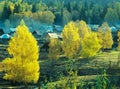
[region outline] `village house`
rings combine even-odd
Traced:
[[[95,25],[91,24],[88,26],[90,27],[92,31],[97,31],[97,30],[99,27],[99,25]]]
[[[45,41],[44,44],[41,45],[41,51],[45,51],[48,52],[49,47],[49,43],[51,38],[58,39],[61,37],[59,34],[55,33],[46,33],[42,35],[42,37]]]
[[[58,39],[58,37],[57,33],[47,33],[46,38],[46,40],[50,40],[48,39],[52,38]]]

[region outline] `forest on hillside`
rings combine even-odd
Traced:
[[[104,0],[95,1],[97,0],[82,0],[78,2],[78,0],[66,1],[68,0],[56,0],[53,2],[47,0],[47,4],[45,1],[46,0],[39,0],[39,2],[37,2],[37,0],[30,2],[28,1],[30,0],[2,0],[0,3],[0,20],[2,25],[10,27],[8,26],[16,27],[22,18],[23,19],[24,19],[27,24],[30,24],[31,20],[32,20],[44,23],[52,24],[56,24],[64,26],[66,24],[70,21],[83,20],[87,22],[87,24],[101,24],[105,21],[109,23],[109,25],[114,25],[119,23],[120,17],[120,4],[119,0],[105,0],[103,5],[102,1]],[[17,23],[14,23],[15,22]]]

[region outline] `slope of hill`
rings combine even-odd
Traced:
[[[92,2],[102,4],[112,3],[115,2],[120,1],[120,0],[71,0],[73,1],[81,2],[79,1],[86,2],[87,1],[88,2]],[[50,2],[61,1],[65,1],[63,2],[67,3],[72,1],[70,0],[24,0],[22,1],[35,2],[40,2],[40,1],[48,3]]]
[[[104,4],[104,5],[108,3],[119,2],[120,2],[120,0],[72,0],[73,1],[82,2],[80,1],[85,2],[91,2],[95,3]],[[34,3],[35,2],[43,2],[47,3],[59,1],[64,1],[66,3],[71,2],[71,0],[23,0],[23,1],[28,2]],[[18,1],[16,0],[8,0],[11,1]],[[0,0],[1,1],[2,1],[4,0]]]

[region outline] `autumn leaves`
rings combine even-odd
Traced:
[[[97,37],[97,34],[94,32],[92,32],[88,25],[83,21],[79,21],[81,22],[71,22],[66,25],[62,33],[63,41],[63,50],[65,54],[68,58],[72,58],[81,57],[79,56],[84,57],[91,57],[96,55],[96,54],[99,50],[101,46],[100,47],[99,41]]]
[[[80,58],[78,57],[87,58],[92,57],[96,55],[100,50],[101,49],[107,49],[112,48],[113,42],[111,30],[107,23],[103,23],[101,27],[100,26],[96,32],[91,31],[90,27],[85,23],[87,22],[85,22],[81,20],[82,21],[73,22],[69,22],[64,28],[64,29],[61,34],[62,34],[62,41],[57,40],[59,39],[54,40],[52,39],[50,40],[50,44],[49,55],[50,55],[54,58],[52,59],[56,59],[55,57],[57,54],[57,60],[59,56],[58,56],[60,52],[60,46],[62,50],[62,52],[66,57],[71,59],[72,58]]]

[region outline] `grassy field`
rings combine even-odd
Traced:
[[[107,78],[118,85],[120,85],[119,83],[120,79],[120,62],[119,64],[120,59],[118,59],[118,56],[119,52],[114,50],[109,50],[111,51],[103,52],[99,52],[95,57],[88,59],[82,58],[70,60],[64,57],[62,57],[58,60],[48,60],[47,53],[45,52],[41,52],[40,55],[39,64],[40,62],[40,79],[37,85],[28,85],[28,86],[33,88],[30,88],[30,89],[34,89],[36,87],[42,87],[41,89],[54,89],[52,88],[43,88],[43,87],[48,86],[53,86],[57,85],[57,87],[64,86],[68,83],[69,80],[74,82],[77,85],[75,86],[80,86],[81,84],[86,85],[87,83],[94,84],[94,81],[96,81],[96,77],[99,76],[101,76],[104,69],[106,70],[106,72]],[[8,81],[6,81],[2,80],[2,78],[3,74],[0,74],[0,89],[6,89],[4,88],[5,86],[9,87],[13,87],[13,84],[15,88],[17,85],[18,87],[18,89],[21,89],[25,87],[24,85],[20,84],[20,87],[19,84],[16,84],[16,85],[11,83]],[[6,49],[8,45],[0,45],[0,60],[2,60],[7,57],[10,56],[6,50]],[[20,88],[21,85],[22,88]],[[29,89],[29,88],[28,87],[26,88]],[[120,86],[116,86],[119,87],[120,87]],[[76,88],[79,89],[81,88]],[[87,88],[90,89],[92,88]],[[85,87],[84,89],[86,89]]]
[[[72,70],[76,70],[77,72],[77,76],[74,82],[76,82],[78,85],[80,82],[80,80],[89,82],[94,81],[95,81],[95,80],[98,75],[102,75],[102,71],[105,69],[106,70],[107,78],[113,82],[115,82],[118,84],[116,85],[120,85],[120,84],[117,83],[118,82],[120,81],[120,65],[118,57],[119,52],[117,51],[111,50],[107,52],[101,52],[93,58],[87,59],[79,58],[81,59],[73,59],[72,63],[71,65],[71,60],[69,60],[66,58],[62,58],[58,60],[54,61],[50,60],[44,60],[40,61],[41,67],[41,80],[42,82],[42,78],[47,78],[49,82],[47,86],[52,86],[56,85],[61,86],[61,85],[66,83],[69,77],[68,77],[69,75],[68,70],[70,70],[72,67]],[[42,76],[42,75],[46,75],[47,76]],[[67,67],[68,67],[70,68],[67,69]]]

